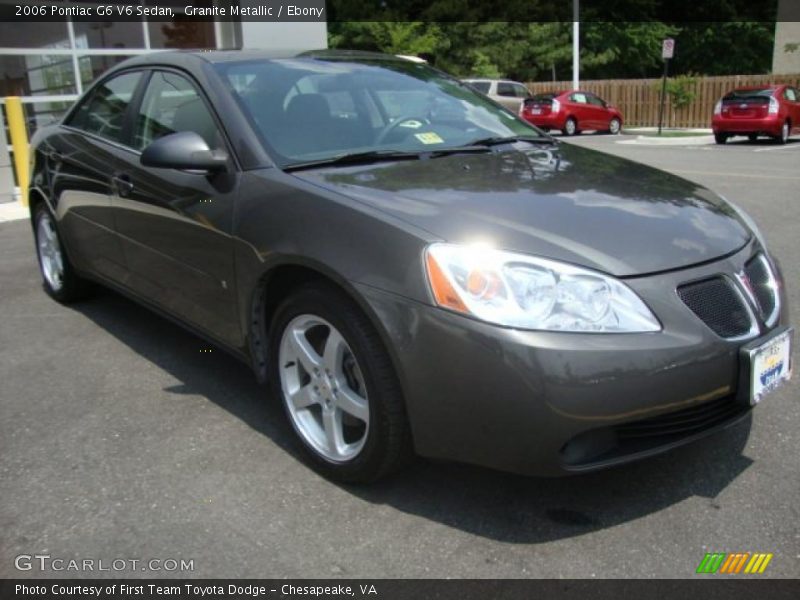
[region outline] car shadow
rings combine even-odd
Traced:
[[[345,485],[339,486],[364,502],[386,506],[480,536],[509,543],[539,543],[578,536],[645,517],[693,497],[701,497],[706,511],[718,510],[717,496],[753,462],[743,454],[751,425],[750,417],[720,434],[649,460],[595,473],[557,479],[524,477],[460,464],[421,460],[385,481],[363,486]],[[249,367],[220,350],[210,362],[197,346],[210,346],[189,332],[114,292],[101,290],[95,298],[72,307],[140,355],[182,382],[164,389],[166,393],[195,393],[217,404],[305,464],[277,399],[265,401],[266,387],[258,384]]]

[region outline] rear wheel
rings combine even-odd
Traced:
[[[609,124],[609,133],[612,135],[616,135],[620,133],[621,129],[621,121],[617,118],[612,118]]]
[[[575,135],[578,131],[577,121],[572,117],[570,117],[566,120],[563,131],[564,135],[571,136]]]
[[[728,139],[728,135],[723,133],[717,133],[713,136],[715,137],[715,142],[718,144],[724,144],[726,143]]]
[[[783,123],[779,136],[774,139],[779,144],[785,144],[788,142],[790,131],[790,125],[788,121]]]
[[[311,283],[290,295],[276,311],[270,330],[270,378],[273,391],[281,400],[289,420],[306,454],[316,469],[329,478],[346,482],[368,482],[381,478],[403,465],[412,455],[410,437],[402,395],[389,357],[372,325],[353,301],[332,286]]]
[[[77,275],[68,258],[61,242],[55,220],[46,204],[42,202],[36,207],[34,218],[34,233],[39,265],[45,291],[56,300],[63,303],[68,303],[84,298],[89,290],[89,283]]]

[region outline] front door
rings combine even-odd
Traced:
[[[236,346],[241,345],[241,333],[236,308],[232,233],[236,184],[238,176],[231,158],[227,172],[210,173],[146,167],[140,164],[140,152],[158,138],[177,132],[194,131],[204,138],[211,148],[227,148],[221,129],[206,100],[188,76],[173,70],[153,70],[131,126],[130,148],[112,178],[115,221],[130,272],[129,287],[216,338]]]

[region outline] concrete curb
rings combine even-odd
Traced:
[[[19,202],[8,202],[4,203],[0,203],[0,222],[5,222],[25,219],[29,217],[29,210]]]
[[[659,146],[694,146],[715,144],[715,140],[713,135],[704,135],[681,137],[666,137],[662,138],[649,136],[642,136],[640,135],[633,139],[618,141],[619,144]]]

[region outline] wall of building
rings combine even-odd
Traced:
[[[61,116],[90,83],[106,70],[129,57],[144,53],[173,49],[265,49],[288,53],[327,47],[327,22],[297,22],[271,23],[254,21],[232,22],[221,21],[207,22],[175,19],[171,22],[146,21],[120,22],[52,22],[0,23],[0,105],[6,96],[18,96],[22,98],[29,133]],[[0,202],[10,200],[8,153],[0,152]],[[0,109],[0,125],[5,129],[4,113]],[[0,135],[0,145],[6,150],[5,140]]]
[[[776,25],[772,72],[776,74],[795,74],[800,73],[800,22],[792,21],[778,21]],[[792,52],[787,50],[787,44],[796,44],[797,48]]]

